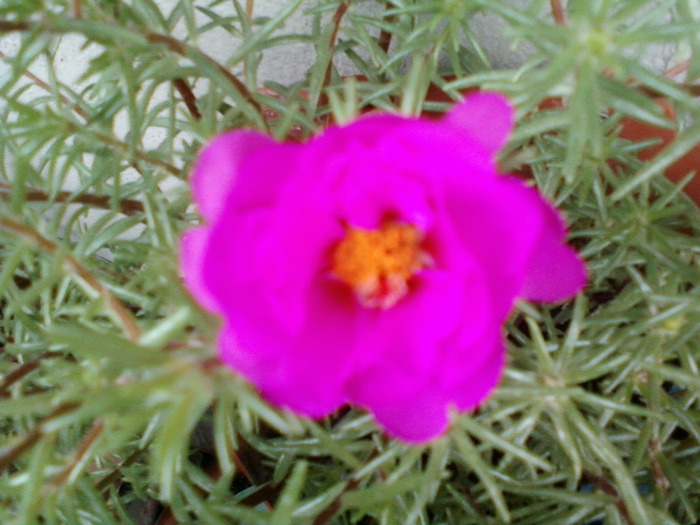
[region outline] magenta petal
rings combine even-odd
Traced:
[[[385,217],[387,210],[391,210],[402,219],[425,231],[429,228],[432,217],[431,207],[426,198],[426,189],[421,182],[392,172],[394,167],[390,164],[367,167],[361,163],[355,163],[345,169],[345,177],[336,188],[338,211],[354,226],[370,229],[378,227],[381,221]],[[358,158],[367,158],[373,153],[360,149],[353,155]]]
[[[262,149],[276,146],[275,142],[267,136],[254,130],[236,130],[223,133],[213,138],[200,153],[191,176],[191,185],[194,199],[202,216],[211,222],[216,221],[223,209],[226,201],[234,186],[240,183],[241,168],[245,159],[252,154]],[[280,174],[270,170],[265,172],[265,176],[259,180],[259,190],[266,193],[272,193],[278,178]]]
[[[241,374],[249,381],[260,388],[265,386],[268,382],[274,384],[282,374],[277,346],[288,342],[286,338],[276,330],[269,330],[263,333],[256,333],[262,323],[273,321],[258,312],[252,312],[243,319],[236,316],[225,322],[218,335],[217,344],[220,360],[236,372]]]
[[[450,181],[446,198],[446,211],[455,231],[459,236],[463,244],[481,265],[487,277],[491,291],[494,315],[501,319],[509,312],[517,295],[521,290],[526,268],[542,227],[543,219],[541,199],[534,191],[515,178],[504,176],[494,176],[475,174],[474,178]]]
[[[313,417],[325,416],[344,402],[343,385],[353,359],[356,307],[348,293],[334,282],[318,281],[307,291],[307,320],[299,334],[289,334],[273,313],[259,297],[254,289],[242,289],[237,307],[230,311],[227,328],[219,341],[221,360],[244,375],[259,388],[264,397],[273,403]]]
[[[499,150],[505,143],[509,133],[513,126],[514,116],[513,108],[504,96],[495,92],[478,92],[468,96],[462,101],[456,104],[445,117],[446,122],[462,129],[470,139],[480,143],[487,151],[493,154]]]
[[[464,358],[455,355],[454,347],[467,348],[486,336],[490,337],[494,328],[498,329],[498,321],[494,322],[490,312],[488,292],[480,274],[466,275],[456,272],[427,271],[420,277],[408,296],[388,310],[361,310],[358,316],[356,343],[357,348],[353,374],[346,383],[346,391],[351,402],[373,407],[403,399],[435,382],[435,371],[449,380],[453,374],[464,375],[464,370],[479,365],[480,354]]]
[[[345,384],[345,391],[349,402],[369,407],[373,409],[387,405],[392,405],[429,388],[430,380],[429,374],[417,374],[415,370],[410,370],[399,362],[386,359],[378,362],[371,366],[360,370],[347,380]],[[358,351],[362,353],[363,347],[359,347]]]
[[[543,202],[542,206],[547,208],[545,212],[545,223],[529,261],[520,295],[527,300],[538,301],[557,301],[569,298],[582,289],[586,281],[586,271],[584,263],[573,249],[564,243],[563,234],[563,227],[556,211]]]
[[[457,324],[462,321],[465,310],[472,311],[471,305],[464,304],[472,299],[471,288],[475,288],[479,294],[477,300],[486,294],[478,288],[479,282],[473,284],[460,274],[440,271],[428,271],[419,277],[406,298],[387,310],[372,310],[362,309],[359,315],[358,338],[357,345],[362,349],[363,361],[356,363],[358,367],[385,362],[387,369],[403,369],[419,375],[435,366],[440,359],[439,344],[460,328]],[[485,330],[488,312],[480,309],[473,321],[474,331]],[[367,381],[370,392],[385,386]],[[402,390],[396,386],[392,389],[400,396]],[[372,402],[366,399],[362,403]],[[408,325],[412,330],[405,330]]]
[[[387,433],[406,442],[418,444],[437,437],[446,431],[448,425],[447,408],[445,400],[437,393],[429,391],[422,391],[411,397],[395,403],[370,408],[377,422]]]
[[[369,113],[355,121],[341,126],[332,126],[322,130],[312,141],[324,149],[315,153],[331,158],[342,153],[348,142],[355,141],[372,146],[380,139],[390,133],[396,128],[406,125],[407,119],[396,115],[381,113]]]
[[[483,348],[479,351],[487,353],[488,358],[480,364],[479,368],[463,378],[461,382],[454,386],[449,397],[454,402],[456,407],[460,410],[470,410],[476,407],[485,400],[498,383],[505,365],[505,358],[506,354],[503,342],[500,337],[498,341],[489,348]]]
[[[184,280],[187,287],[196,300],[203,306],[210,311],[215,312],[219,310],[219,303],[206,284],[206,280],[207,274],[202,271],[205,260],[205,256],[209,246],[210,231],[208,227],[196,227],[188,230],[181,235],[179,244],[180,256],[180,263]]]
[[[330,246],[342,238],[343,228],[339,222],[324,215],[310,204],[304,211],[293,210],[290,214],[281,213],[274,224],[275,230],[258,243],[259,251],[256,263],[259,271],[266,276],[260,286],[269,305],[289,331],[299,331],[307,318],[307,291],[315,279],[326,269],[327,263],[325,259]],[[241,265],[235,265],[242,271],[247,271]]]

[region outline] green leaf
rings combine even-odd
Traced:
[[[700,121],[693,123],[687,128],[679,133],[677,137],[658,154],[654,158],[644,165],[643,169],[616,188],[610,197],[613,202],[618,201],[625,197],[656,176],[660,176],[666,168],[682,157],[700,143]]]
[[[81,358],[97,361],[105,361],[121,369],[128,369],[163,364],[172,359],[167,353],[134,343],[115,333],[106,331],[99,332],[75,325],[61,324],[55,324],[48,329],[47,334],[49,341],[58,346]]]

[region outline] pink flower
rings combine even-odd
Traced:
[[[181,259],[186,285],[201,304],[224,319],[218,338],[219,359],[253,383],[270,402],[312,417],[325,416],[347,402],[368,408],[386,432],[411,443],[433,438],[446,430],[449,409],[466,410],[476,407],[497,384],[505,361],[502,325],[518,296],[531,300],[557,301],[572,296],[585,284],[585,269],[574,251],[564,243],[565,227],[557,211],[534,191],[512,176],[497,174],[494,157],[512,127],[512,109],[500,94],[482,93],[469,96],[438,122],[383,114],[367,116],[345,126],[331,126],[304,144],[277,143],[256,131],[234,130],[217,136],[202,150],[192,175],[192,193],[206,224],[186,231],[181,240]]]

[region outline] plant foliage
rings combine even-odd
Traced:
[[[252,0],[1,0],[0,162],[0,522],[60,524],[162,523],[251,524],[628,524],[692,523],[700,518],[700,212],[677,186],[662,177],[665,168],[700,142],[696,81],[700,76],[700,3],[696,0],[592,0],[583,2],[482,0],[288,1],[263,14]],[[180,284],[177,265],[177,234],[199,220],[191,205],[186,181],[196,149],[216,132],[246,125],[280,137],[307,137],[331,119],[344,121],[371,107],[416,114],[449,107],[428,94],[439,86],[451,99],[475,85],[505,92],[518,108],[518,127],[500,161],[510,169],[530,174],[532,182],[567,213],[571,239],[587,261],[590,275],[587,290],[570,303],[547,306],[520,304],[508,323],[509,364],[499,389],[477,412],[454,416],[450,433],[425,447],[410,447],[382,436],[364,412],[351,406],[324,420],[310,422],[266,405],[251,387],[216,363],[213,337],[218,321],[199,309]],[[658,157],[642,163],[635,154],[644,145],[619,138],[621,117],[682,130]],[[264,58],[292,44],[314,50],[315,58],[291,85],[268,82],[260,74]],[[497,70],[478,30],[485,17],[496,21],[512,47],[524,46],[529,52],[520,66]],[[662,46],[685,71],[682,82],[648,69],[645,56]],[[85,66],[78,78],[67,78],[60,61],[70,46]],[[212,38],[231,38],[228,56],[213,58],[205,46]],[[653,98],[665,97],[677,110],[678,122],[670,120]],[[289,29],[292,18],[309,22],[306,34]],[[353,66],[356,78],[341,76],[340,63]],[[562,103],[542,104],[551,96]]]

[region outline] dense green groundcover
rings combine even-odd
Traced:
[[[691,524],[700,518],[700,212],[681,190],[662,176],[665,168],[700,141],[700,113],[692,82],[700,77],[699,0],[572,0],[567,7],[554,0],[501,0],[279,1],[279,11],[257,17],[253,0],[217,0],[0,0],[0,32],[17,45],[6,47],[0,87],[0,373],[0,521],[4,524],[172,523],[257,524]],[[264,404],[252,388],[216,364],[212,340],[218,323],[195,305],[179,283],[176,252],[177,234],[199,220],[191,206],[186,177],[196,149],[217,131],[243,125],[264,129],[278,137],[312,133],[330,117],[343,121],[368,106],[411,113],[444,110],[448,104],[425,99],[431,81],[456,99],[459,89],[478,85],[505,92],[518,107],[518,126],[500,160],[509,170],[531,171],[533,182],[564,211],[570,226],[570,240],[587,260],[591,279],[585,291],[569,303],[548,306],[519,304],[508,323],[509,363],[500,388],[477,412],[454,417],[450,433],[425,447],[410,447],[382,436],[367,414],[349,407],[322,421],[307,421]],[[261,53],[289,43],[313,47],[316,57],[301,82],[263,89],[257,74]],[[531,46],[531,54],[518,69],[494,70],[469,23],[484,13],[501,20],[505,38]],[[677,139],[652,161],[642,162],[634,155],[642,145],[618,137],[623,114],[656,125],[681,128]],[[84,76],[69,83],[60,77],[57,48],[80,37],[89,44]],[[684,73],[673,79],[645,68],[643,56],[663,43]],[[239,39],[224,59],[208,57],[199,45],[212,35],[228,33]],[[310,34],[294,34],[284,24],[291,15],[312,19]],[[339,56],[365,76],[345,81],[330,61]],[[668,121],[651,96],[663,96],[676,108],[679,123]],[[562,96],[563,105],[537,110],[548,96]]]

